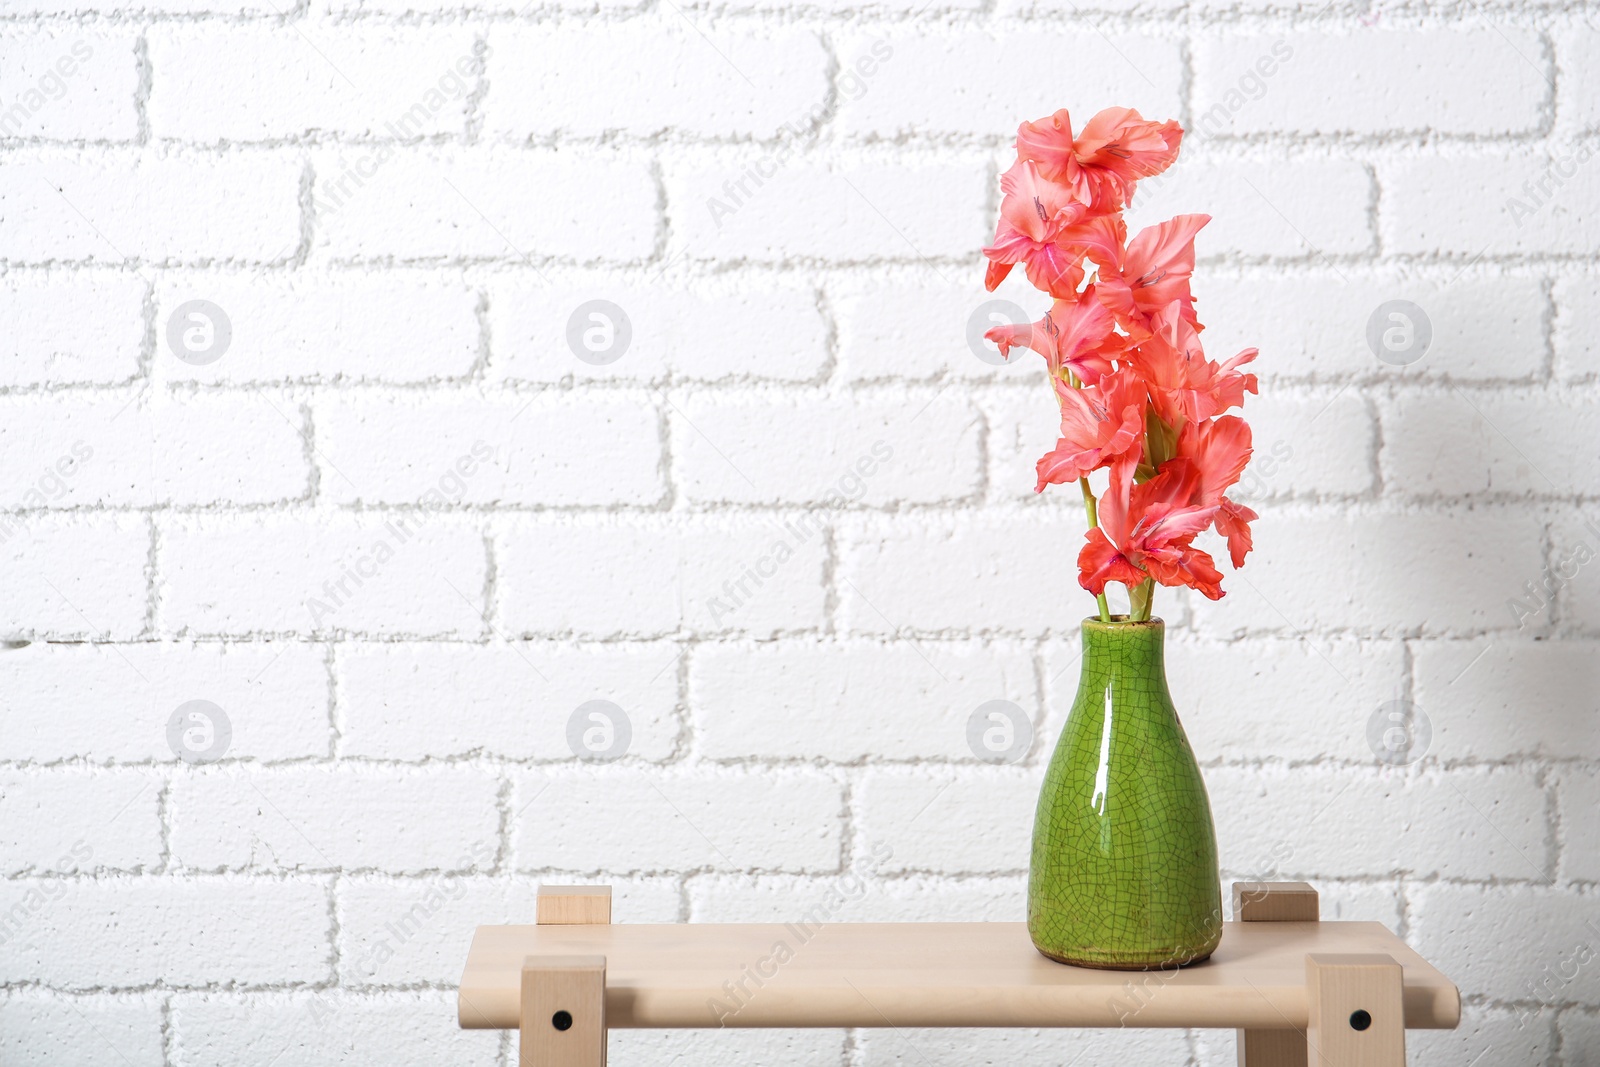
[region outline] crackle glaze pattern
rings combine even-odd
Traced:
[[[1216,840],[1205,785],[1167,689],[1163,658],[1164,626],[1160,620],[1137,624],[1085,620],[1079,691],[1045,777],[1037,808],[1028,891],[1028,924],[1035,946],[1052,959],[1088,966],[1132,969],[1188,963],[1209,956],[1220,939],[1222,917]]]

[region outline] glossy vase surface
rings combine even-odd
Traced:
[[[1164,669],[1164,627],[1162,621],[1101,623],[1098,618],[1084,621],[1080,683],[1070,715],[1047,770],[1036,813],[1028,890],[1028,927],[1038,951],[1060,962],[1100,968],[1141,969],[1177,966],[1208,958],[1221,938],[1222,918],[1217,848],[1209,803],[1202,776],[1168,693]]]

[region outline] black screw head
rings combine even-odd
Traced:
[[[1366,1010],[1358,1009],[1350,1015],[1349,1020],[1350,1026],[1357,1031],[1363,1031],[1369,1028],[1372,1022],[1372,1017]]]
[[[552,1017],[551,1022],[553,1027],[559,1031],[566,1031],[573,1025],[573,1019],[570,1013],[564,1010],[558,1010]]]

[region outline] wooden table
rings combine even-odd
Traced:
[[[1455,1028],[1461,1015],[1457,988],[1380,923],[1318,922],[1316,891],[1303,883],[1235,883],[1235,916],[1211,960],[1179,969],[1126,972],[1086,969],[1054,963],[1035,952],[1022,923],[849,923],[611,925],[608,887],[540,888],[538,925],[478,927],[461,981],[457,1013],[461,1027],[520,1029],[520,1067],[603,1067],[608,1028],[760,1027],[1185,1027],[1238,1029],[1240,1065],[1257,1067],[1402,1067],[1405,1028]]]

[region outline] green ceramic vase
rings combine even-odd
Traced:
[[[1136,970],[1178,966],[1208,958],[1219,942],[1223,922],[1215,830],[1202,776],[1170,698],[1164,671],[1164,624],[1159,619],[1141,623],[1084,621],[1080,684],[1071,711],[1048,768],[1037,806],[1028,889],[1028,927],[1038,951],[1060,962],[1091,967]]]

